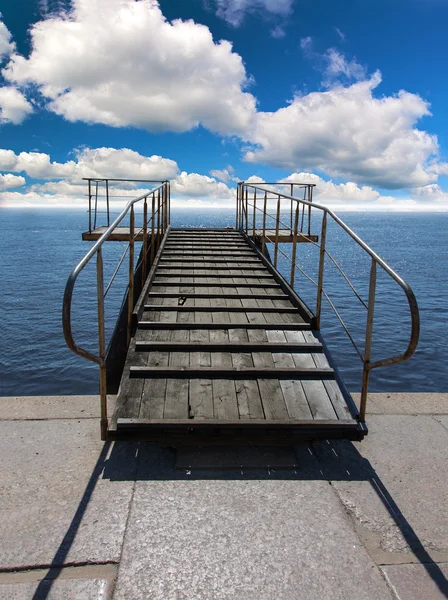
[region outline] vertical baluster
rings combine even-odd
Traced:
[[[246,203],[245,213],[246,219],[246,224],[245,229],[246,235],[248,232],[248,188],[246,185],[246,199],[245,197]]]
[[[322,218],[321,236],[320,243],[319,268],[318,277],[317,297],[316,306],[316,329],[320,330],[321,322],[322,296],[325,259],[326,234],[327,224],[327,212],[325,211]]]
[[[92,226],[91,201],[91,181],[89,178],[88,183],[88,188],[89,208],[89,232],[90,234],[92,230]]]
[[[278,195],[277,207],[276,224],[275,240],[274,259],[274,267],[278,266],[277,265],[278,253],[278,246],[279,230],[280,212],[281,198],[279,194]]]
[[[142,273],[142,286],[146,280],[147,270],[147,196],[144,200],[143,223],[143,250]]]
[[[158,190],[157,201],[157,250],[159,249],[161,241],[160,231],[160,227],[161,199],[160,189]]]
[[[94,224],[94,229],[96,229],[97,215],[98,194],[98,181],[96,181],[95,196],[95,205]]]
[[[293,201],[291,198],[290,203],[290,228],[292,231],[293,225]],[[292,182],[290,185],[290,196],[292,197],[294,194],[294,185]]]
[[[239,211],[240,191],[240,183],[237,184],[236,201],[236,214],[235,229],[237,229],[238,231],[239,225]]]
[[[255,242],[256,228],[256,189],[254,189],[253,206],[253,239]]]
[[[103,262],[102,257],[102,250],[100,246],[97,252],[97,297],[98,319],[99,356],[101,361],[100,366],[100,416],[101,438],[103,441],[107,440],[108,425],[107,412],[107,391],[106,368],[106,354],[105,331],[104,304]]]
[[[129,272],[128,295],[128,312],[127,335],[127,344],[129,345],[131,337],[132,316],[133,308],[134,282],[134,207],[132,204],[130,214],[130,230],[129,253]]]
[[[107,178],[105,183],[106,187],[106,194],[107,212],[107,224],[109,227],[110,223],[110,216],[109,197],[109,187]]]
[[[374,312],[376,285],[376,261],[373,257],[372,260],[370,275],[369,292],[365,342],[364,357],[364,366],[363,370],[362,383],[360,407],[360,419],[363,423],[365,421],[367,398],[370,373],[370,367],[371,351],[373,332]]]
[[[155,195],[153,191],[152,195],[152,199],[151,220],[151,268],[154,262],[155,252]]]
[[[311,235],[311,206],[309,206],[308,209],[308,235]],[[313,188],[310,184],[308,187],[308,201],[311,202],[312,202],[312,192]]]
[[[300,203],[297,201],[296,206],[293,234],[292,262],[291,268],[290,283],[291,287],[294,287],[295,274],[296,262],[297,240],[298,234],[298,227],[299,217]]]
[[[262,242],[262,253],[265,254],[266,238],[266,226],[267,206],[267,191],[265,191],[264,200],[263,217],[263,221]]]

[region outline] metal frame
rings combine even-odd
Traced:
[[[325,206],[314,203],[312,199],[314,184],[285,182],[253,184],[239,181],[237,190],[236,227],[239,231],[255,241],[256,231],[257,211],[261,212],[263,216],[261,243],[263,255],[267,241],[274,245],[274,256],[273,265],[276,269],[279,251],[291,264],[290,285],[294,289],[296,269],[317,287],[315,325],[320,330],[323,296],[328,301],[352,343],[363,364],[361,399],[359,411],[359,421],[365,421],[368,388],[370,374],[373,369],[398,363],[409,359],[414,353],[418,343],[420,327],[419,311],[416,299],[411,287],[350,228],[332,211]],[[375,300],[376,294],[376,275],[378,265],[403,289],[408,302],[411,318],[411,330],[407,348],[402,354],[371,362]],[[342,268],[326,248],[327,228],[328,216],[338,225],[371,257],[369,292],[367,303],[363,300]],[[349,331],[324,286],[324,269],[326,256],[334,264],[346,281],[354,294],[367,311],[364,351],[361,351]],[[319,250],[318,282],[311,278],[297,263],[297,244],[300,238],[315,245]],[[323,212],[320,239],[320,243],[308,239],[311,229],[311,212],[313,208]],[[279,245],[279,229],[280,225],[290,230],[292,238],[292,258],[282,251]],[[290,213],[289,225],[281,221],[281,201],[288,201]],[[275,219],[275,235],[273,240],[266,235],[266,217]],[[271,185],[291,185],[291,195],[265,187]],[[267,199],[276,200],[276,212],[275,216],[267,212]],[[264,208],[257,206],[256,197],[261,192],[264,196]],[[293,196],[294,186],[303,190],[303,199]],[[304,232],[305,213],[307,222],[306,233]],[[295,215],[292,206],[296,203]],[[250,215],[253,220],[250,228]],[[300,225],[300,209],[302,213]]]
[[[145,281],[147,274],[147,251],[148,223],[151,222],[151,234],[150,241],[151,265],[158,250],[169,223],[170,185],[168,181],[159,182],[159,185],[138,198],[130,200],[115,220],[86,254],[69,275],[65,289],[63,302],[62,321],[65,340],[69,348],[76,354],[99,365],[100,369],[101,432],[101,438],[106,441],[108,428],[107,409],[106,351],[104,304],[104,299],[110,288],[127,253],[129,253],[129,262],[127,338],[128,346],[130,341],[132,328],[132,314],[134,306],[134,276],[136,269],[134,255],[134,246],[136,237],[143,231],[142,277]],[[99,353],[96,355],[77,345],[73,337],[71,321],[71,308],[73,292],[77,278],[81,272],[96,254],[97,261],[97,298]],[[130,212],[130,234],[129,241],[121,257],[109,283],[104,291],[102,247],[119,224]],[[143,201],[143,226],[135,231],[135,214],[134,207],[137,203]],[[91,228],[91,182],[94,180],[88,179],[89,193],[89,228]],[[151,201],[150,219],[148,222],[148,197]],[[104,181],[118,181],[116,180],[100,180]]]

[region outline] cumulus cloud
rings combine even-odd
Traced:
[[[444,191],[438,184],[432,184],[417,188],[411,191],[411,198],[416,201],[420,203],[441,205],[445,205],[448,209],[448,192]]]
[[[33,111],[33,107],[19,90],[12,86],[4,86],[0,88],[0,123],[8,123],[19,124]]]
[[[132,150],[125,148],[121,149],[107,148],[102,147],[94,149],[85,148],[75,153],[75,160],[71,160],[64,163],[52,162],[49,154],[33,152],[24,152],[17,154],[10,150],[0,149],[0,170],[6,170],[14,172],[23,172],[36,179],[45,179],[66,178],[72,181],[81,179],[85,177],[143,179],[169,179],[175,176],[179,170],[176,162],[170,159],[155,155],[151,156],[144,156]]]
[[[215,0],[217,15],[225,20],[232,26],[237,27],[241,25],[245,17],[246,13],[268,13],[274,15],[285,17],[292,13],[292,8],[293,0]]]
[[[245,154],[245,161],[262,163],[285,169],[317,169],[333,176],[340,176],[357,182],[387,188],[422,186],[437,180],[434,164],[438,157],[438,138],[414,127],[416,123],[422,117],[430,114],[428,103],[417,95],[403,91],[394,96],[376,98],[372,93],[381,81],[380,73],[375,73],[370,79],[347,86],[337,86],[327,91],[295,96],[289,105],[274,112],[259,112],[250,139],[256,145]]]
[[[211,170],[210,173],[213,177],[225,182],[230,181],[228,180],[238,181],[238,178],[234,176],[235,171],[233,167],[230,165],[226,165],[228,166],[224,169],[220,170],[220,169]]]
[[[6,190],[18,187],[25,185],[26,181],[24,177],[11,174],[0,174],[0,191]]]
[[[324,71],[325,79],[324,83],[328,86],[334,81],[339,79],[342,77],[347,80],[360,80],[366,77],[366,68],[355,59],[347,60],[345,56],[334,48],[330,48],[321,56],[325,64],[325,69]]]
[[[174,196],[185,197],[206,198],[214,200],[217,199],[230,199],[235,197],[235,190],[228,187],[225,183],[216,181],[214,178],[194,173],[188,173],[184,171],[171,181],[171,194]]]
[[[9,56],[15,49],[15,44],[12,40],[12,37],[10,32],[4,23],[1,19],[1,12],[0,14],[0,61],[5,57]]]
[[[240,133],[246,129],[255,111],[255,98],[243,89],[248,82],[242,59],[227,40],[215,43],[209,28],[191,21],[176,20],[171,23],[166,20],[155,0],[73,0],[73,10],[69,14],[40,21],[30,29],[32,49],[29,59],[15,53],[3,73],[7,79],[19,85],[35,84],[48,101],[48,108],[70,121],[82,121],[119,127],[134,126],[154,131],[170,130],[180,132],[189,130],[200,125],[220,134]]]

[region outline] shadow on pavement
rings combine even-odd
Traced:
[[[438,565],[434,563],[414,530],[368,460],[361,456],[352,442],[338,441],[313,443],[295,447],[298,468],[285,470],[263,469],[240,470],[239,468],[220,470],[179,470],[175,468],[176,453],[174,449],[140,443],[131,443],[105,444],[90,479],[74,517],[55,555],[45,580],[40,581],[32,600],[44,600],[48,597],[53,581],[58,577],[80,525],[96,484],[100,478],[117,481],[213,480],[286,480],[363,481],[369,482],[416,557],[443,594],[448,598],[448,582]]]

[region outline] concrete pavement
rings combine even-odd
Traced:
[[[175,451],[144,445],[131,444],[105,445],[99,440],[98,397],[0,398],[0,441],[2,461],[0,484],[0,599],[103,599],[312,600],[316,599],[437,600],[448,597],[446,580],[448,560],[448,482],[446,465],[448,457],[448,394],[372,394],[370,398],[369,436],[361,443],[321,442],[296,448],[297,468],[286,470],[175,470]]]

